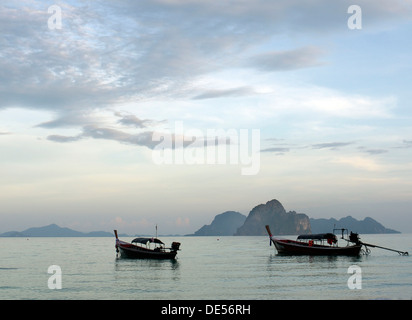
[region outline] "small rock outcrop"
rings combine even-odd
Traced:
[[[236,231],[246,220],[246,216],[238,212],[234,211],[227,211],[221,214],[216,215],[214,219],[210,225],[205,225],[193,234],[190,236],[233,236]]]

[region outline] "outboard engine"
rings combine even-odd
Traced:
[[[355,233],[351,232],[349,236],[349,241],[354,243],[356,244],[360,244],[360,239],[358,233]]]
[[[171,247],[172,250],[174,251],[178,251],[180,247],[181,243],[177,242],[172,242]]]

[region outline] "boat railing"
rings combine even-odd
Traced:
[[[337,246],[337,238],[335,234],[331,233],[324,233],[322,234],[310,234],[300,235],[297,237],[297,241],[307,243],[311,246],[317,244],[314,242],[318,242],[320,246],[321,245],[325,245],[325,241],[328,245],[333,246]]]

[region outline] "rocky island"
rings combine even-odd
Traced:
[[[265,225],[270,225],[274,235],[285,235],[306,234],[311,233],[311,229],[309,217],[305,214],[297,213],[294,211],[287,212],[278,200],[275,199],[270,201],[265,204],[261,204],[253,208],[250,212],[244,223],[237,231],[234,235],[240,236],[261,235],[266,235]]]
[[[282,204],[278,200],[274,199],[264,204],[260,204],[254,207],[247,216],[235,211],[227,211],[217,215],[215,217],[210,225],[205,225],[190,236],[267,236],[265,225],[269,225],[274,235],[290,235],[331,232],[335,228],[345,228],[351,231],[362,234],[401,233],[398,231],[387,228],[372,218],[368,217],[360,221],[350,216],[345,217],[338,220],[334,218],[326,219],[322,218],[318,219],[309,218],[306,214],[293,211],[286,212]],[[62,228],[55,224],[52,224],[47,226],[30,228],[21,232],[17,231],[11,231],[0,234],[0,237],[113,237],[112,232],[97,231],[85,233],[66,228]]]
[[[382,234],[399,233],[401,232],[391,229],[387,228],[372,218],[368,217],[360,221],[350,216],[348,216],[337,220],[333,218],[327,219],[310,219],[311,227],[313,233],[321,233],[326,231],[324,230],[333,230],[333,228],[345,228],[351,231],[362,234]]]
[[[238,212],[234,211],[226,211],[226,212],[216,215],[214,219],[210,225],[205,225],[193,234],[190,236],[232,236],[237,230],[240,226],[242,226],[246,219],[246,216]]]
[[[267,235],[264,225],[269,225],[274,235],[292,235],[316,233],[332,232],[333,228],[345,228],[356,233],[365,234],[398,233],[398,231],[386,228],[381,224],[373,219],[368,217],[360,221],[349,216],[338,220],[334,218],[326,219],[317,219],[309,218],[306,214],[293,211],[287,212],[278,200],[274,199],[264,204],[260,204],[254,207],[249,213],[247,217],[238,212],[232,211],[225,212],[216,216],[210,225],[205,225],[190,236],[252,236]]]

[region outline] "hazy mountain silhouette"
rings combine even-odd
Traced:
[[[20,232],[16,231],[11,231],[0,234],[1,237],[100,237],[113,236],[113,234],[108,232],[100,231],[89,232],[87,233],[77,231],[67,228],[62,228],[55,224],[49,224],[51,225],[40,227],[36,227],[30,228]]]

